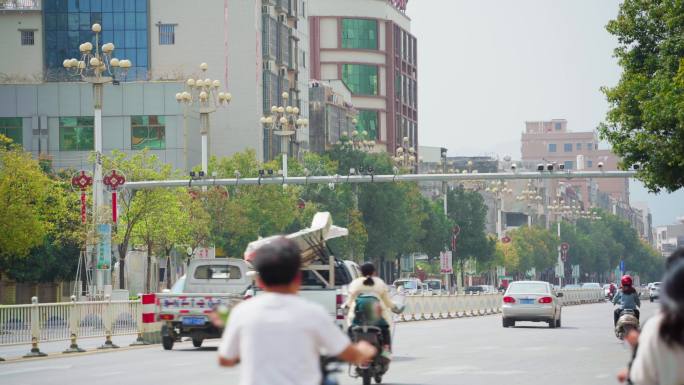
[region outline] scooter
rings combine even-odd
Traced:
[[[637,318],[634,310],[626,309],[621,311],[618,321],[615,327],[615,334],[618,339],[623,340],[625,336],[629,334],[630,331],[639,329],[640,325],[639,319]]]

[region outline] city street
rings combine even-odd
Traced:
[[[563,327],[559,329],[548,329],[545,324],[520,323],[518,328],[502,329],[500,315],[453,320],[415,322],[399,324],[395,332],[395,357],[392,368],[383,383],[400,385],[417,384],[443,385],[460,384],[603,384],[616,383],[615,374],[629,359],[629,348],[615,338],[612,332],[612,306],[607,303],[565,307],[563,311]],[[215,350],[218,340],[205,342],[205,347],[195,350],[189,341],[177,345],[173,351],[163,351],[159,345],[131,350],[0,364],[0,382],[4,384],[41,385],[48,380],[51,385],[79,383],[116,384],[146,384],[150,383],[177,384],[238,384],[238,369],[225,370],[217,367]],[[657,310],[657,305],[644,303],[642,311],[644,321]],[[361,380],[348,378],[346,372],[339,375],[340,384],[358,384]]]

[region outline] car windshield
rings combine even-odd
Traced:
[[[402,287],[405,289],[416,289],[417,287],[417,282],[415,281],[397,281],[395,284],[396,287]]]
[[[468,286],[470,287],[466,287],[465,291],[484,291],[483,287],[479,286]]]
[[[431,290],[439,290],[441,287],[441,283],[438,281],[427,281],[426,283]]]
[[[545,294],[549,293],[548,284],[544,283],[530,282],[523,282],[519,283],[512,283],[509,287],[507,293],[510,294],[532,294],[536,293]]]
[[[183,276],[177,280],[170,290],[171,293],[175,294],[179,294],[183,293],[184,284],[186,279],[185,276]]]
[[[596,283],[585,283],[581,286],[584,288],[600,288],[600,284]]]

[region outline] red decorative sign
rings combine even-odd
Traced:
[[[83,224],[85,224],[87,220],[86,197],[86,191],[88,187],[92,186],[93,182],[93,177],[85,171],[83,170],[73,175],[71,179],[72,188],[80,190],[81,194],[81,219]]]
[[[511,242],[511,238],[507,236],[505,236],[501,239],[502,243],[509,243]]]
[[[126,179],[122,174],[117,172],[117,170],[113,170],[103,178],[103,182],[112,192],[112,220],[115,224],[117,221],[117,192],[118,188],[125,184]]]
[[[569,244],[565,242],[561,244],[561,258],[564,263],[567,262],[567,256],[569,249]]]
[[[452,230],[452,234],[451,247],[452,251],[454,251],[456,250],[457,242],[458,235],[459,235],[461,230],[459,225],[456,224],[453,228]]]

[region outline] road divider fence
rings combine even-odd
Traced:
[[[403,313],[395,317],[396,321],[403,322],[424,320],[447,319],[488,315],[500,313],[503,297],[503,293],[488,293],[484,294],[429,295],[407,295],[404,302],[405,308]],[[576,305],[600,302],[604,300],[603,291],[599,289],[568,289],[559,291],[564,295],[558,299],[563,306]]]

